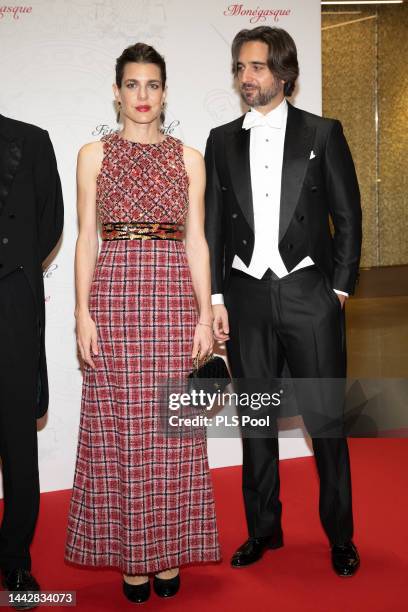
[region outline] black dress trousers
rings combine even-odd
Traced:
[[[279,280],[272,273],[259,280],[233,269],[229,285],[225,293],[225,302],[229,315],[230,339],[227,343],[227,352],[233,378],[240,379],[276,380],[281,374],[285,360],[294,379],[304,379],[297,401],[298,409],[312,437],[315,458],[320,480],[320,496],[319,509],[321,521],[331,544],[343,544],[352,538],[353,528],[350,467],[347,440],[341,433],[343,402],[337,385],[332,391],[330,381],[339,378],[340,390],[346,375],[345,322],[340,302],[327,280],[316,267],[312,266],[297,271]],[[279,499],[279,453],[277,436],[263,437],[243,437],[243,491],[248,530],[251,537],[267,536],[281,529],[281,503]],[[310,402],[306,402],[308,386],[320,403],[315,415],[309,412]],[[326,422],[337,423],[335,428],[325,430]],[[312,379],[321,379],[322,386],[314,384]]]
[[[31,569],[31,561],[29,549],[38,516],[39,504],[39,484],[36,415],[36,410],[38,387],[40,339],[39,324],[33,294],[23,270],[19,269],[0,279],[0,454],[2,462],[3,487],[4,491],[4,514],[0,529],[0,568],[7,570],[17,568]]]

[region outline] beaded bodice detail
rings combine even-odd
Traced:
[[[102,138],[104,153],[102,165],[97,180],[96,203],[101,223],[122,222],[137,222],[184,223],[188,208],[188,178],[184,163],[182,142],[168,135],[161,143],[145,144],[125,140],[116,132]]]

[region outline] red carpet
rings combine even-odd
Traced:
[[[408,494],[408,440],[350,440],[355,517],[355,540],[362,558],[361,568],[355,577],[347,579],[337,577],[331,569],[327,543],[318,518],[318,489],[313,457],[281,461],[281,474],[285,547],[276,551],[268,551],[261,561],[246,569],[233,570],[229,565],[229,559],[235,548],[246,539],[246,531],[240,489],[240,468],[216,469],[213,473],[224,561],[220,565],[187,568],[182,571],[182,590],[174,600],[162,601],[153,592],[149,602],[140,607],[144,610],[157,610],[207,612],[211,609],[223,612],[242,612],[252,608],[258,612],[406,612],[408,608]],[[77,590],[77,610],[94,611],[134,610],[138,605],[128,603],[121,594],[121,576],[113,571],[80,569],[64,564],[63,557],[65,524],[70,491],[42,494],[40,519],[32,549],[33,569],[44,590]]]

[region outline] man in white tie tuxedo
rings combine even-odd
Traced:
[[[361,212],[359,190],[353,162],[339,121],[323,118],[295,108],[285,98],[293,93],[299,70],[295,43],[285,30],[263,26],[239,32],[232,43],[232,67],[243,99],[251,111],[234,121],[210,131],[205,154],[207,173],[206,204],[206,233],[211,255],[212,294],[215,338],[226,342],[228,358],[233,379],[271,380],[280,376],[285,361],[292,377],[298,379],[345,379],[346,371],[344,303],[355,287],[361,251]],[[300,411],[312,436],[314,452],[320,479],[320,517],[329,541],[333,568],[340,576],[352,576],[359,567],[359,556],[353,540],[350,466],[347,441],[342,432],[342,397],[320,408],[327,419],[341,424],[336,434],[324,435],[297,397]],[[249,538],[235,553],[231,562],[233,567],[242,567],[259,560],[268,548],[283,546],[279,492],[279,468],[278,439],[274,437],[243,437],[243,492]],[[329,217],[335,229],[332,236]]]

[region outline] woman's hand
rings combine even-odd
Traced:
[[[92,358],[92,355],[98,355],[97,332],[95,323],[88,312],[83,312],[76,315],[76,327],[77,343],[82,360],[89,365],[92,369],[96,369],[96,366]]]
[[[213,349],[213,335],[212,326],[198,323],[196,327],[194,337],[192,354],[192,358],[199,356],[200,359],[204,359],[212,353]]]

